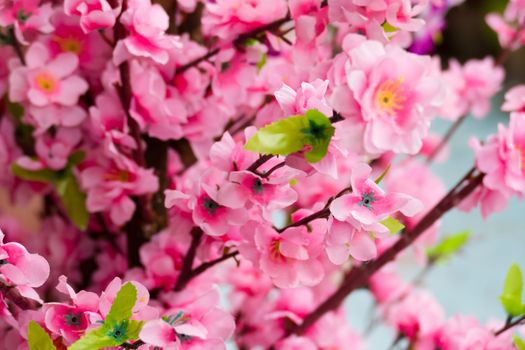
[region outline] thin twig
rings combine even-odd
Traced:
[[[192,240],[189,248],[184,258],[182,267],[181,271],[174,288],[175,291],[180,291],[184,289],[184,288],[191,278],[193,266],[197,250],[202,238],[203,234],[202,229],[196,227],[191,230]]]
[[[494,333],[496,337],[516,326],[520,325],[525,324],[525,315],[522,316],[513,321],[507,321],[505,325],[500,329]]]
[[[476,170],[473,168],[460,180],[438,204],[423,217],[413,229],[404,233],[397,242],[384,252],[376,259],[366,264],[354,267],[347,273],[341,285],[338,290],[305,317],[300,325],[293,327],[287,332],[286,336],[293,334],[302,334],[326,313],[339,307],[348,295],[356,289],[364,287],[368,282],[369,278],[385,265],[396,258],[397,255],[408,247],[424,232],[446,213],[470,194],[481,184],[484,177],[483,173],[475,174]]]

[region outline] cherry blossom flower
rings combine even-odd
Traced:
[[[27,101],[36,106],[43,107],[54,103],[66,106],[72,106],[76,104],[80,96],[87,91],[88,85],[82,78],[74,74],[78,66],[78,57],[70,53],[62,53],[51,59],[49,50],[42,43],[34,43],[29,49],[26,55],[27,65],[16,68],[12,71],[10,78],[10,100],[18,102]]]

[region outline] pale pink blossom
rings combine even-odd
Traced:
[[[42,44],[37,42],[30,46],[27,52],[26,57],[27,65],[18,67],[13,69],[9,80],[10,84],[10,90],[9,95],[11,100],[17,102],[29,101],[32,105],[43,107],[54,103],[66,106],[74,106],[78,101],[79,97],[88,90],[88,84],[79,76],[75,74],[78,64],[78,57],[71,53],[62,53],[52,58],[48,49]]]
[[[91,31],[104,29],[113,27],[120,12],[120,1],[118,1],[119,6],[113,9],[107,0],[64,0],[64,12],[68,15],[73,16],[71,15],[80,16],[80,26],[85,33],[91,32]]]
[[[436,68],[429,57],[411,54],[394,45],[383,46],[380,42],[367,40],[363,37],[351,34],[345,40],[345,51],[348,56],[343,71],[334,72],[336,75],[343,74],[346,79],[335,91],[329,102],[337,109],[339,105],[344,107],[343,116],[356,116],[365,124],[363,139],[365,149],[370,153],[381,153],[387,151],[413,154],[421,150],[423,138],[428,134],[431,120],[441,103],[441,82]]]
[[[322,255],[322,244],[326,230],[326,220],[317,220],[311,223],[311,233],[305,227],[292,227],[279,234],[271,227],[264,224],[250,223],[242,229],[245,241],[240,247],[241,254],[250,260],[271,278],[274,284],[280,288],[294,288],[300,286],[314,286],[321,282],[325,272],[321,261]]]
[[[143,168],[139,166],[133,161],[120,155],[111,160],[109,159],[101,160],[101,164],[94,164],[85,168],[80,175],[81,183],[87,192],[87,198],[86,205],[89,212],[108,212],[112,221],[117,225],[122,225],[130,220],[135,210],[136,205],[131,196],[138,195],[142,195],[155,192],[158,188],[158,178],[153,174],[153,170]]]
[[[128,8],[122,13],[120,21],[130,32],[128,36],[118,42],[114,52],[114,60],[115,64],[119,64],[132,57],[142,57],[149,58],[160,64],[166,64],[169,59],[169,51],[179,47],[180,43],[178,38],[165,33],[169,26],[169,17],[163,8],[160,4],[152,4],[150,0],[131,0],[127,2]]]
[[[517,85],[508,91],[505,95],[505,101],[502,106],[502,110],[508,112],[518,112],[525,113],[525,85]]]
[[[27,287],[38,287],[44,284],[48,277],[50,272],[50,268],[48,262],[41,256],[37,254],[32,254],[27,251],[25,247],[18,243],[12,242],[4,243],[4,234],[0,230],[0,276],[7,282],[18,286]]]
[[[301,115],[311,109],[316,109],[328,117],[332,117],[333,111],[332,109],[328,104],[325,97],[328,86],[328,81],[323,81],[318,79],[310,83],[305,82],[301,83],[301,88],[296,91],[286,84],[283,84],[282,88],[275,92],[274,94],[279,104],[283,110],[286,116]]]
[[[218,1],[206,3],[206,10],[203,19],[203,29],[205,34],[209,36],[217,36],[222,39],[230,39],[235,37],[239,34],[244,33],[279,19],[285,17],[288,9],[285,1],[281,0],[252,0],[248,1],[242,0],[218,0]]]
[[[445,102],[441,110],[441,115],[448,119],[455,120],[462,116],[470,113],[477,118],[484,118],[490,111],[492,97],[500,90],[504,77],[504,70],[495,64],[492,58],[488,57],[482,60],[470,60],[462,66],[455,60],[451,61],[449,68],[443,75],[448,89]]]

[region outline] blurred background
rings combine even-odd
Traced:
[[[478,209],[468,214],[456,211],[452,211],[443,218],[440,229],[440,235],[453,234],[467,229],[471,231],[472,237],[470,241],[460,254],[443,264],[433,268],[424,280],[423,286],[429,289],[444,308],[448,317],[461,313],[475,316],[483,323],[495,319],[504,320],[506,316],[499,302],[498,298],[501,293],[506,272],[512,263],[517,263],[525,270],[525,214],[525,202],[513,198],[503,212],[492,215],[486,220],[482,219]],[[489,55],[497,57],[501,51],[496,34],[485,24],[485,15],[491,12],[502,12],[508,0],[469,0],[449,12],[447,16],[447,27],[437,48],[437,53],[445,63],[451,58],[455,58],[462,62],[474,58],[483,58]],[[496,130],[498,123],[508,124],[508,114],[501,113],[500,108],[503,98],[503,93],[493,100],[492,114],[480,121],[469,117],[449,143],[450,157],[445,163],[432,165],[433,170],[441,177],[449,189],[472,167],[474,154],[468,145],[469,138],[473,136],[483,139]],[[361,332],[367,328],[373,303],[366,291],[352,294],[345,304],[349,319],[354,327]],[[504,91],[517,84],[525,84],[525,48],[512,53],[505,65],[507,75]],[[377,327],[368,337],[368,349],[375,350],[388,349],[397,334],[384,327]],[[401,272],[409,281],[420,271],[412,258],[402,262]],[[433,125],[433,130],[442,134],[449,128],[450,123],[442,120],[436,120]]]

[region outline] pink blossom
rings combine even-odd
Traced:
[[[486,16],[486,21],[490,28],[495,31],[498,36],[499,44],[504,48],[508,48],[512,50],[516,50],[525,44],[525,27],[517,28],[511,24],[509,24],[507,20],[500,15],[495,13],[491,13]]]
[[[484,186],[491,190],[500,192],[508,197],[513,194],[525,195],[525,119],[522,114],[515,113],[510,116],[510,123],[508,129],[500,124],[498,134],[490,136],[485,144],[474,143],[474,148],[476,152],[476,165],[478,169],[486,174],[483,180]]]
[[[192,212],[193,221],[207,234],[213,236],[220,236],[225,234],[234,226],[241,226],[249,219],[244,208],[240,208],[236,205],[233,207],[227,205],[232,203],[222,203],[217,187],[212,187],[212,183],[207,183],[205,178],[196,193],[190,195],[177,190],[168,190],[165,192],[166,196],[165,205],[169,208],[176,205],[185,211]]]
[[[40,4],[41,0],[17,0],[15,1],[3,1],[0,5],[0,26],[5,27],[14,26],[16,38],[19,41],[24,44],[28,44],[27,39],[35,37],[39,33],[50,33],[53,31],[53,27],[50,22],[50,18],[53,12],[51,3]]]
[[[80,130],[76,128],[59,128],[54,136],[47,134],[40,135],[36,140],[35,150],[38,157],[34,159],[27,156],[23,156],[17,160],[17,164],[26,169],[33,170],[38,170],[46,168],[54,170],[61,170],[67,165],[68,159],[71,154],[82,138],[82,135]]]
[[[520,112],[525,113],[525,85],[517,85],[508,91],[505,95],[505,101],[502,106],[502,110],[508,112]]]
[[[41,256],[37,254],[32,254],[27,251],[25,247],[18,243],[12,242],[4,243],[4,234],[0,230],[0,275],[9,283],[20,286],[33,287],[38,287],[44,284],[48,277],[50,272],[50,268],[48,262]]]
[[[279,90],[275,92],[275,96],[286,116],[302,114],[311,109],[317,109],[328,117],[332,116],[333,112],[332,108],[328,105],[325,97],[328,86],[328,81],[323,81],[318,79],[310,83],[302,82],[300,90],[296,91],[284,83],[283,87]]]
[[[93,212],[97,212],[108,211],[111,219],[116,225],[122,225],[130,220],[135,210],[135,204],[130,197],[136,195],[142,195],[155,192],[158,188],[158,180],[152,170],[148,170],[140,167],[133,161],[123,156],[118,156],[111,160],[106,159],[97,164],[86,167],[82,172],[80,177],[82,186],[87,190],[87,199],[86,203],[88,211]]]
[[[52,332],[62,337],[67,343],[71,343],[78,339],[89,325],[89,312],[98,312],[99,297],[95,293],[82,291],[77,294],[67,283],[67,278],[61,275],[57,289],[61,292],[69,296],[73,305],[58,303],[50,303],[46,304],[45,321],[46,327]]]
[[[117,17],[120,12],[120,5],[116,8],[113,9],[107,0],[64,0],[64,12],[68,15],[72,16],[74,15],[80,17],[80,26],[85,33],[86,33],[96,30],[111,28],[115,23]]]
[[[239,34],[244,33],[274,21],[285,17],[287,12],[287,5],[285,1],[281,0],[252,0],[248,1],[238,0],[217,0],[219,1],[206,3],[206,11],[203,20],[203,29],[206,35],[210,36],[214,35],[222,39],[230,39],[235,37]]]
[[[376,225],[389,216],[399,211],[407,216],[412,216],[416,214],[421,210],[422,206],[420,201],[408,195],[394,192],[386,194],[373,180],[369,179],[372,168],[364,163],[359,163],[352,168],[351,184],[352,192],[341,196],[333,201],[330,206],[330,211],[337,221],[347,221],[353,225],[358,229],[362,228],[367,229],[372,226]]]
[[[60,54],[54,58],[51,58],[49,50],[41,43],[33,43],[27,52],[26,56],[27,66],[21,66],[13,70],[10,77],[10,100],[17,102],[28,101],[35,106],[42,107],[55,103],[66,106],[74,106],[78,101],[79,97],[88,90],[88,85],[84,80],[74,73],[78,66],[78,57],[70,53],[64,53]]]
[[[525,23],[525,1],[523,0],[509,0],[504,15],[507,20],[511,21],[515,21],[521,24]]]
[[[130,114],[138,123],[141,128],[147,130],[150,136],[163,140],[176,139],[182,138],[183,133],[181,124],[186,121],[187,112],[181,100],[175,96],[174,98],[170,96],[172,92],[157,69],[151,65],[142,65],[134,60],[131,65],[131,81],[133,96],[131,104]]]
[[[272,211],[285,208],[293,204],[297,199],[297,193],[290,187],[288,178],[270,178],[258,176],[248,171],[240,171],[229,173],[229,182],[223,185],[219,191],[218,196],[220,202],[227,206],[234,208],[242,208],[246,206],[246,201],[261,208],[265,217],[269,218]]]
[[[516,348],[513,345],[510,331],[499,336],[495,336],[492,330],[482,325],[474,317],[458,315],[448,320],[439,333],[436,346],[444,350],[475,350],[479,349],[496,350],[511,350]]]
[[[257,160],[257,155],[253,152],[249,152],[244,149],[244,142],[236,142],[228,132],[225,132],[220,141],[215,142],[211,147],[209,153],[211,164],[220,170],[228,172],[241,169],[243,170],[247,168]],[[252,130],[247,129],[246,133],[247,133]],[[249,134],[245,137],[248,138]]]
[[[364,261],[374,259],[377,255],[377,250],[374,242],[375,238],[373,234],[382,235],[390,231],[380,222],[398,211],[407,216],[413,216],[421,210],[421,202],[408,195],[394,192],[386,194],[376,183],[368,178],[372,169],[367,164],[359,163],[353,167],[351,179],[352,192],[341,196],[330,203],[330,211],[333,216],[330,220],[326,243],[327,254],[332,262],[336,264],[342,264],[350,255],[356,259]]]
[[[488,57],[483,60],[471,60],[467,62],[462,66],[455,60],[451,61],[449,69],[443,75],[449,89],[446,101],[442,109],[442,116],[448,119],[455,120],[461,116],[470,113],[475,117],[482,118],[486,116],[490,111],[490,102],[493,96],[500,90],[504,77],[504,71],[501,67],[496,66],[492,58]]]
[[[149,58],[160,64],[167,64],[169,57],[168,51],[173,50],[180,45],[179,41],[176,37],[164,34],[169,26],[169,17],[160,4],[151,4],[151,0],[129,0],[128,7],[123,13],[121,17],[121,23],[131,32],[128,36],[118,42],[114,52],[114,61],[116,65],[132,57],[142,57]]]
[[[419,151],[422,145],[422,140],[428,133],[430,122],[441,102],[440,97],[441,82],[437,73],[437,69],[433,66],[429,57],[415,55],[404,51],[397,46],[389,45],[385,47],[379,42],[367,40],[360,36],[351,35],[346,38],[348,59],[345,64],[345,72],[346,82],[337,89],[331,99],[332,106],[344,106],[343,115],[360,117],[365,124],[364,133],[364,148],[371,153],[379,153],[387,151],[413,154]]]
[[[424,338],[432,338],[444,323],[444,312],[441,307],[431,295],[423,291],[415,290],[400,301],[390,306],[384,310],[386,321],[397,329],[401,333],[412,340],[418,340],[422,342],[428,340]]]
[[[245,241],[240,247],[241,254],[250,260],[271,278],[274,284],[280,288],[294,288],[302,285],[307,286],[313,286],[318,284],[324,276],[324,269],[320,259],[322,255],[322,243],[326,229],[326,220],[317,220],[311,223],[312,228],[310,233],[305,227],[292,227],[279,234],[274,229],[263,224],[248,224],[243,231]]]
[[[174,349],[189,350],[210,349],[225,350],[224,341],[232,335],[235,325],[232,316],[218,307],[219,301],[219,295],[216,289],[205,288],[201,289],[197,288],[191,292],[186,291],[169,297],[170,306],[162,320],[154,320],[146,323],[139,335],[142,340],[151,345],[161,346],[165,349]]]

